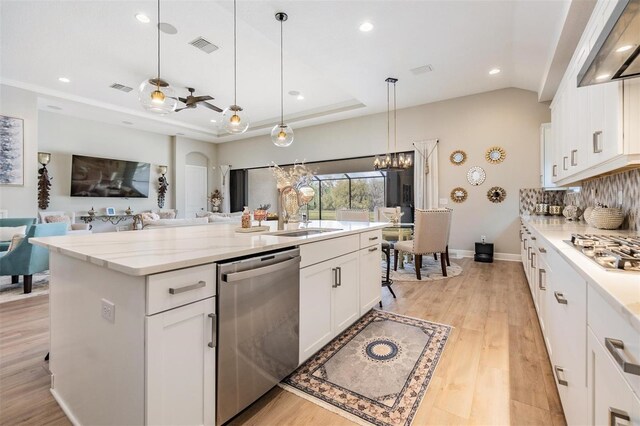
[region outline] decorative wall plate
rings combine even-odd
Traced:
[[[460,187],[455,187],[451,192],[450,197],[452,201],[456,203],[460,203],[464,202],[467,198],[468,194],[466,190],[464,188]]]
[[[450,158],[450,162],[455,165],[461,165],[465,162],[467,158],[467,154],[464,151],[460,150],[456,150],[451,153]]]
[[[495,186],[497,187],[492,187],[487,193],[487,198],[494,203],[501,203],[506,197],[506,190],[501,187],[499,187]]]
[[[470,168],[467,174],[467,178],[468,182],[472,185],[477,186],[481,184],[485,181],[486,175],[485,171],[481,167],[475,166]]]
[[[505,160],[506,155],[506,151],[500,147],[495,146],[490,148],[486,151],[485,157],[489,163],[496,164],[500,163]]]

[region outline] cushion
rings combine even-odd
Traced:
[[[71,221],[69,216],[63,215],[57,216],[51,215],[53,216],[46,216],[45,218],[45,222],[48,223],[69,223],[69,225]]]
[[[394,244],[394,249],[399,251],[406,252],[413,252],[413,240],[407,240],[403,241],[400,241]]]
[[[24,225],[23,226],[9,227],[0,227],[0,241],[10,241],[14,235],[18,234],[22,234],[22,235],[26,234],[27,227],[28,226]]]
[[[9,246],[7,251],[9,252],[16,248],[25,238],[25,234],[17,234],[12,237],[12,238]]]
[[[160,219],[175,219],[176,217],[176,212],[174,211],[159,211],[158,214]]]
[[[150,212],[145,212],[140,214],[143,222],[151,221],[152,220],[156,220],[160,219],[160,216],[158,214]]]
[[[210,213],[211,214],[213,213],[206,211],[199,211],[195,213],[196,218],[209,217]]]

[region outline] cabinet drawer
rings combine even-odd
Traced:
[[[176,307],[191,303],[209,297],[214,296],[216,292],[216,274],[215,264],[206,265],[194,267],[147,276],[146,295],[146,314],[150,315]]]
[[[365,248],[371,246],[376,245],[380,243],[382,238],[382,230],[376,230],[372,231],[365,232],[360,234],[360,248]]]
[[[640,394],[640,375],[634,374],[633,371],[624,372],[620,364],[621,360],[631,364],[640,364],[640,334],[615,310],[611,306],[598,292],[589,286],[588,291],[588,324],[601,345],[606,348],[612,360],[618,359],[616,365],[618,369],[626,380],[636,393]],[[614,339],[608,346],[606,339]],[[622,347],[617,343],[616,340],[622,342]],[[634,368],[629,366],[628,370]]]
[[[357,234],[348,236],[326,240],[316,242],[302,245],[300,247],[301,262],[300,267],[302,268],[344,255],[348,253],[359,251],[360,236]]]

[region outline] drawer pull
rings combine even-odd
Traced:
[[[368,249],[369,252],[373,252],[378,250],[378,247],[373,247]]]
[[[593,132],[593,153],[601,153],[602,151],[602,146],[601,142],[602,138],[602,131],[595,131],[597,132]]]
[[[560,373],[564,373],[564,369],[556,365],[554,368],[558,384],[564,386],[568,386],[568,381],[564,379],[560,378]]]
[[[341,278],[342,280],[341,267],[337,267],[337,274],[338,272],[337,279],[337,286],[341,286],[342,285]]]
[[[577,159],[576,160],[578,150],[576,149],[575,149],[571,151],[571,166],[578,166]]]
[[[538,250],[540,253],[545,253],[548,251],[545,248],[541,247],[539,247]]]
[[[559,304],[568,304],[568,300],[564,297],[563,293],[557,292],[558,291],[554,292],[554,295],[556,299]]]
[[[536,239],[536,237],[531,237],[531,238],[534,242]]]
[[[333,279],[334,283],[333,282],[332,288],[337,288],[339,284],[338,283],[338,268],[332,268],[333,275]]]
[[[530,261],[531,259],[531,247],[527,247],[527,257]]]
[[[374,236],[376,237],[369,237],[369,241],[374,241],[378,239],[378,236]]]
[[[216,346],[217,335],[216,331],[217,327],[216,320],[217,319],[215,314],[211,313],[212,314],[208,314],[208,317],[212,319],[212,325],[211,342],[208,343],[208,347],[213,348],[217,347]]]
[[[622,421],[630,422],[630,417],[626,412],[610,407],[609,410],[610,426],[618,426],[621,424],[616,420],[624,420]]]
[[[523,244],[525,251],[527,248],[527,241],[528,241],[527,239],[523,239]]]
[[[534,253],[536,252],[532,252],[531,255],[531,263],[530,261],[531,268],[535,269],[536,267],[534,263],[536,254]]]
[[[568,162],[568,158],[569,157],[565,156],[563,158],[563,170],[567,171],[568,169],[567,160]]]
[[[611,338],[605,338],[605,345],[607,349],[625,373],[636,375],[640,375],[640,365],[629,362],[624,359],[621,354],[620,351],[624,349],[624,342],[620,340]]]
[[[206,286],[206,282],[201,280],[194,284],[176,288],[169,288],[169,293],[173,295],[178,294],[197,289],[202,288]]]
[[[557,166],[558,165],[554,164],[552,170],[552,177],[557,177]]]
[[[546,278],[546,270],[541,268],[539,270],[539,289],[542,290],[546,290],[546,286],[543,286],[543,280],[542,278],[544,273]]]

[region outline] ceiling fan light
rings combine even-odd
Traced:
[[[250,124],[250,120],[242,108],[236,105],[231,105],[223,111],[222,119],[223,127],[228,133],[233,134],[241,134],[247,131]]]
[[[156,79],[150,79],[142,82],[139,87],[139,100],[144,109],[153,113],[160,115],[165,115],[174,112],[177,106],[177,98],[173,89],[167,82],[161,81],[159,85]]]
[[[289,126],[283,123],[284,124],[278,124],[273,127],[271,133],[271,139],[274,144],[279,147],[287,147],[291,145],[294,139],[294,133],[293,129]]]

